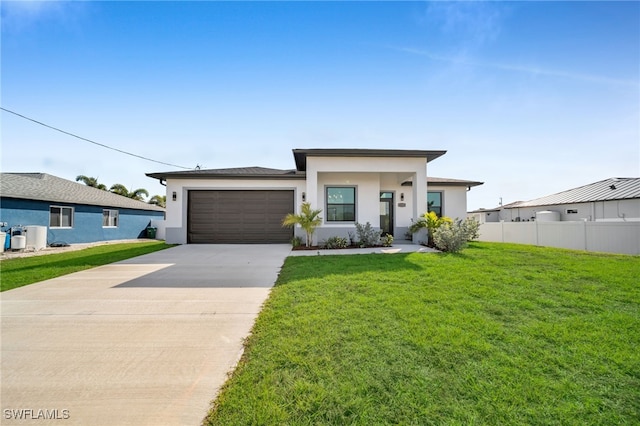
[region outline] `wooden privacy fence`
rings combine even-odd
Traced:
[[[517,243],[591,251],[639,255],[640,251],[640,222],[592,222],[588,221],[562,222],[511,222],[485,223],[480,225],[480,241]]]

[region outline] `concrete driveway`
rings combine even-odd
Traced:
[[[184,245],[162,251],[8,291],[1,294],[1,424],[126,425],[199,425],[207,413],[212,400],[241,355],[243,339],[247,336],[290,250],[289,245]]]

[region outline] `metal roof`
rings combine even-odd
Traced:
[[[292,149],[296,165],[298,171],[306,171],[306,160],[308,156],[333,157],[424,157],[429,162],[447,153],[443,150],[432,151],[434,150],[409,150],[387,149]]]
[[[517,203],[509,207],[514,208],[530,207],[550,205],[582,203],[589,202],[604,201],[640,198],[640,178],[610,178],[601,181],[547,196],[528,201]]]
[[[300,173],[293,169],[289,169],[285,170],[260,167],[254,167],[227,168],[223,169],[202,169],[182,171],[167,172],[147,173],[146,175],[153,178],[164,180],[167,178],[194,178],[198,179],[203,178],[253,179],[258,178],[285,179],[305,179],[305,173]]]
[[[103,190],[91,187],[44,173],[0,173],[0,196],[4,198],[12,198],[74,204],[94,205],[108,207],[114,207],[140,210],[165,211],[164,208],[129,198]]]

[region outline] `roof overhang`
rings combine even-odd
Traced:
[[[296,165],[297,171],[306,171],[307,159],[309,157],[399,157],[426,158],[427,163],[445,154],[446,150],[404,150],[382,149],[292,149]]]
[[[430,186],[460,187],[466,187],[467,189],[484,184],[484,182],[454,179],[445,178],[431,177],[427,176],[427,184]],[[402,183],[402,186],[410,186],[413,184],[412,181],[407,181]]]
[[[269,179],[282,180],[295,179],[302,180],[306,178],[306,173],[294,171],[290,173],[220,173],[213,170],[199,170],[195,171],[184,171],[166,172],[146,173],[146,176],[161,180],[167,180],[168,178],[183,179],[233,179],[237,180],[260,179]]]

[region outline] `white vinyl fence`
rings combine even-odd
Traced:
[[[480,225],[480,241],[517,243],[591,251],[639,255],[640,251],[640,222],[608,222],[576,221],[574,222],[511,222],[485,223]]]

